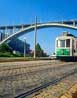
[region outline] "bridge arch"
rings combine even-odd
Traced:
[[[77,27],[72,25],[70,25],[59,23],[39,23],[41,24],[37,24],[37,29],[46,28],[53,27],[57,27],[62,28],[60,27],[64,28],[67,28],[77,30]],[[35,26],[36,25],[31,25],[18,31],[9,36],[2,41],[1,40],[0,45],[7,41],[16,36],[19,36],[34,30]]]

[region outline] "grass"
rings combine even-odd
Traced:
[[[39,60],[51,60],[51,58],[45,57],[35,57],[37,58],[29,57],[0,57],[0,62],[7,62],[11,61],[9,62],[22,61],[33,61],[36,60],[34,61]]]

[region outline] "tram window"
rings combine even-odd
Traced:
[[[57,45],[55,46],[60,47],[60,40],[57,40]]]
[[[66,42],[66,47],[70,47],[70,39],[67,39]]]
[[[65,47],[65,40],[60,40],[60,47]]]

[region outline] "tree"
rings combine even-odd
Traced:
[[[13,50],[12,49],[7,43],[2,43],[4,44],[0,45],[0,57],[18,57],[22,55],[17,53],[15,54],[13,54]]]
[[[11,46],[10,48],[8,44],[4,43],[1,45],[0,46],[0,52],[11,52],[12,54],[12,50]]]
[[[36,48],[36,56],[39,57],[46,57],[47,56],[46,52],[45,54],[39,43],[37,43]]]

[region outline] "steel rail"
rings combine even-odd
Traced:
[[[33,89],[24,93],[17,96],[14,98],[25,98],[30,95],[41,90],[42,89],[43,89],[51,85],[53,86],[54,85],[64,79],[68,77],[68,76],[75,75],[73,74],[77,73],[77,69],[75,68],[71,70],[70,71],[65,73],[61,76],[54,79],[50,82],[44,84]]]

